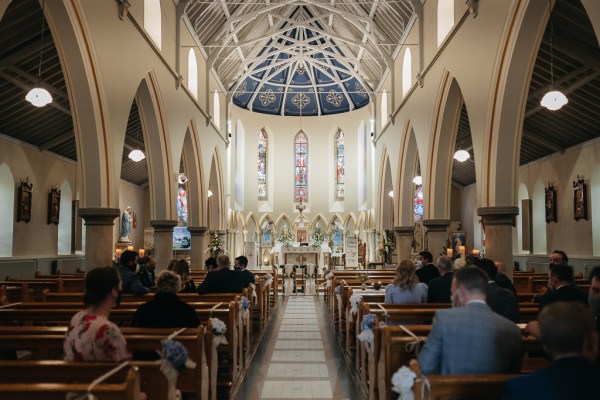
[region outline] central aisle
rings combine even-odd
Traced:
[[[328,319],[320,296],[290,296],[284,298],[279,311],[264,337],[258,350],[253,359],[252,364],[237,396],[240,399],[360,399],[357,395],[360,391],[355,387]]]

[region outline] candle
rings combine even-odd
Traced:
[[[447,249],[447,256],[452,257],[453,255],[453,249]]]
[[[127,247],[128,252],[129,251],[133,251],[133,247],[134,246],[130,245],[128,246]]]
[[[145,249],[139,249],[138,251],[139,257],[144,257],[145,255]]]
[[[479,257],[480,253],[480,251],[476,249],[473,249],[472,253],[474,255],[472,256]]]
[[[459,246],[459,253],[464,256],[465,254],[466,256],[466,251],[465,246]]]
[[[115,251],[115,253],[116,257],[120,257],[122,253],[122,249],[118,248]]]

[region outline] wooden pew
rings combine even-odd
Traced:
[[[502,374],[495,374],[493,375],[429,375],[427,378],[429,385],[429,389],[423,389],[424,380],[418,380],[413,388],[413,393],[416,400],[442,400],[456,398],[477,400],[481,399],[492,400],[501,399],[504,383],[509,379],[518,375]]]
[[[71,377],[65,375],[61,376],[53,373],[52,382],[39,383],[40,375],[21,375],[17,376],[10,371],[12,366],[0,367],[0,372],[4,379],[5,373],[10,375],[10,379],[0,382],[0,392],[5,400],[33,400],[37,399],[52,400],[64,400],[69,393],[86,393],[91,381],[86,379],[86,383],[71,383]],[[127,367],[118,372],[105,383],[99,384],[93,388],[92,393],[102,400],[138,400],[142,398],[140,386],[140,373],[138,367]],[[94,366],[94,371],[108,371],[114,364],[110,364],[104,367]],[[52,365],[37,371],[51,373]],[[19,368],[12,367],[18,373]],[[55,372],[60,371],[57,367]]]
[[[20,294],[16,290],[11,293],[14,297],[8,300],[25,301],[41,301],[43,297],[43,292],[46,290],[57,292],[64,292],[63,281],[61,280],[8,280],[0,282],[0,285],[4,285],[8,288],[20,288]]]
[[[22,385],[39,384],[78,384],[83,385],[88,384],[109,371],[119,366],[119,363],[96,362],[72,362],[53,360],[45,360],[43,361],[0,361],[0,375],[3,381]],[[103,386],[126,381],[131,369],[135,370],[139,377],[140,390],[147,395],[148,400],[162,400],[168,397],[168,384],[165,376],[160,370],[161,361],[149,361],[147,362],[132,362],[102,383]],[[98,391],[92,389],[92,393],[103,399],[105,395],[102,390]],[[64,393],[61,400],[65,398]]]

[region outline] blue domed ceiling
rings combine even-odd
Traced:
[[[416,20],[414,5],[419,5],[419,0],[392,2],[370,2],[315,0],[271,0],[265,1],[189,0],[184,6],[184,21],[194,29],[196,42],[207,60],[207,67],[221,83],[228,101],[244,109],[267,114],[293,116],[312,116],[336,114],[358,109],[372,102],[373,93],[389,70],[393,59],[401,47],[409,26]]]

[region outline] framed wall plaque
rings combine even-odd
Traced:
[[[29,182],[27,177],[25,180],[21,180],[21,182],[18,188],[17,211],[17,222],[23,221],[27,223],[30,221],[31,217],[32,195],[32,188],[33,184]]]
[[[545,219],[547,223],[552,222],[557,222],[557,204],[556,189],[553,185],[549,184],[549,185],[545,190]]]
[[[57,225],[59,223],[60,205],[61,190],[57,188],[59,187],[54,187],[49,190],[48,196],[48,217],[47,224],[53,224]]]
[[[579,219],[583,219],[587,220],[587,186],[583,178],[584,177],[577,176],[577,181],[573,181],[573,191],[574,213],[574,218],[577,222]]]

